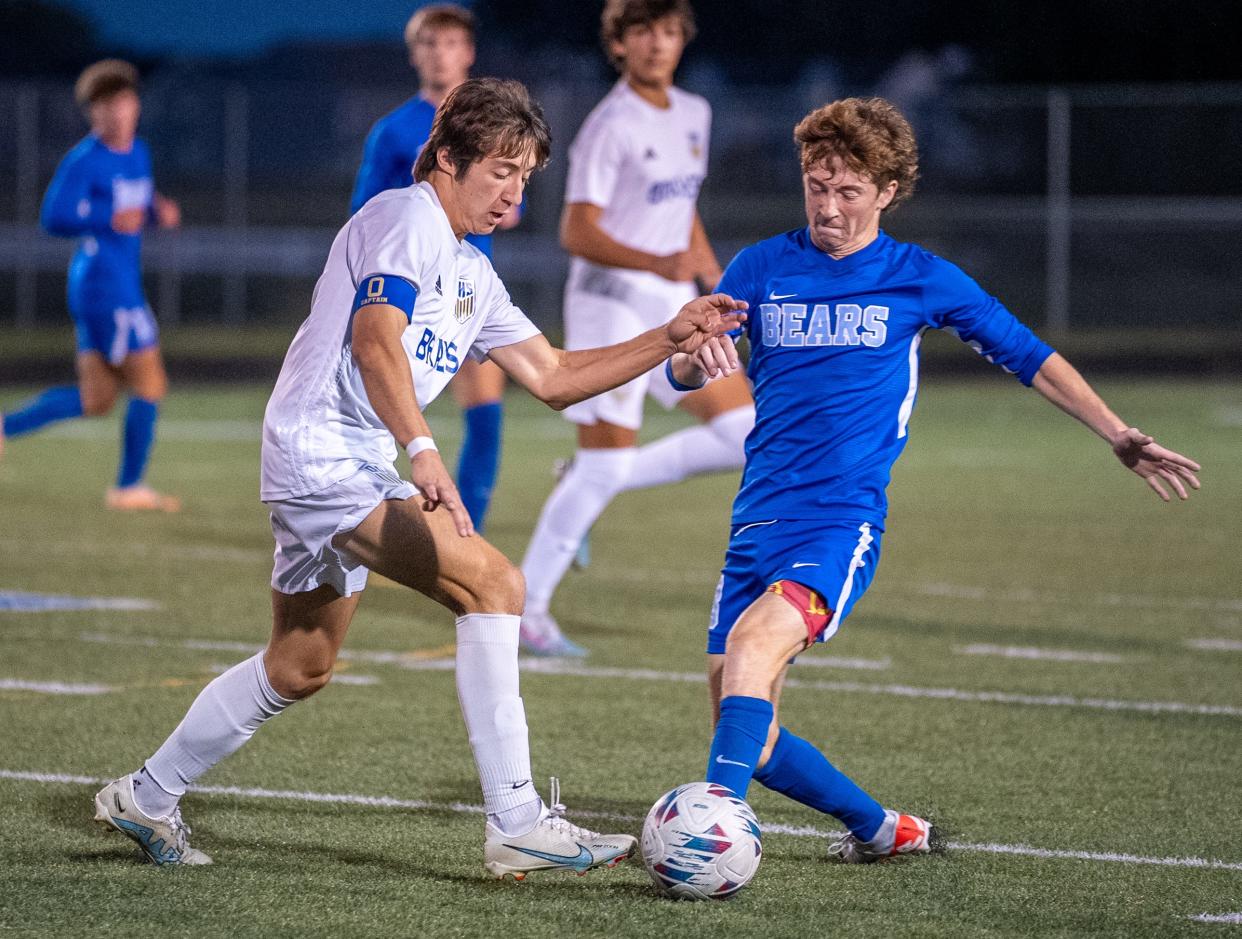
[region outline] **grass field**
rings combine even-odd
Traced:
[[[1242,385],[1203,382],[1105,383],[1101,390],[1122,415],[1204,463],[1204,489],[1189,504],[1164,506],[1118,466],[1100,442],[1014,383],[994,380],[927,384],[890,492],[893,505],[878,580],[836,639],[800,660],[782,705],[786,720],[889,804],[939,819],[953,842],[946,856],[857,869],[826,864],[822,836],[835,822],[755,786],[751,801],[767,829],[761,873],[734,901],[679,905],[657,898],[638,863],[584,877],[546,876],[518,885],[484,879],[478,789],[446,659],[451,656],[452,619],[428,601],[377,583],[366,594],[335,684],[272,722],[183,802],[196,844],[216,857],[212,868],[165,871],[139,864],[129,842],[93,831],[90,798],[95,782],[137,767],[173,727],[204,682],[266,640],[271,542],[264,507],[257,502],[258,432],[267,388],[179,389],[169,398],[151,481],[186,498],[177,517],[106,515],[100,498],[115,468],[115,421],[71,424],[10,444],[0,468],[0,590],[140,599],[150,608],[0,613],[0,934],[343,936],[1189,936],[1238,934],[1242,926],[1193,921],[1200,914],[1242,919],[1242,466]],[[702,776],[709,729],[701,672],[704,623],[726,537],[733,478],[718,477],[619,498],[595,528],[593,567],[568,578],[554,608],[568,633],[593,651],[583,667],[528,669],[523,678],[536,776],[560,775],[569,809],[603,829],[633,831],[661,791]],[[506,460],[488,535],[517,558],[551,484],[550,461],[569,452],[571,435],[560,417],[515,394],[508,414]],[[432,409],[446,452],[459,435],[451,404]],[[22,690],[17,682],[94,685],[94,695]],[[656,414],[644,434],[650,438],[682,425],[681,417]],[[0,405],[13,405],[23,390],[0,388]]]

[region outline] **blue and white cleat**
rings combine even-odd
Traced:
[[[148,860],[157,865],[205,865],[213,863],[208,855],[190,846],[187,839],[191,831],[181,818],[179,807],[170,817],[152,818],[141,812],[135,803],[131,776],[126,775],[110,783],[95,795],[95,821],[128,837],[137,843]]]
[[[506,834],[489,821],[486,826],[484,865],[488,872],[499,880],[509,877],[521,882],[531,871],[562,870],[583,875],[593,868],[604,866],[611,868],[633,855],[637,843],[634,837],[622,834],[601,834],[573,824],[564,817],[565,806],[559,803],[559,780],[553,777],[551,794],[554,805],[545,809],[531,831],[517,836]]]
[[[589,654],[588,650],[568,639],[561,631],[555,619],[548,613],[525,613],[521,619],[519,634],[519,646],[521,650],[535,656],[544,657],[584,658]]]

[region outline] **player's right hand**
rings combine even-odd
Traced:
[[[717,336],[705,341],[693,355],[694,362],[709,380],[731,376],[740,368],[740,361],[735,343],[727,336]]]
[[[685,251],[657,258],[652,267],[652,271],[663,278],[673,282],[688,282],[693,280],[698,272],[696,268],[696,261],[689,251]]]
[[[411,461],[411,481],[418,489],[423,500],[423,510],[430,513],[442,506],[448,511],[460,536],[468,537],[474,534],[473,524],[462,502],[456,486],[435,449],[428,449],[417,452]]]
[[[712,294],[697,298],[685,304],[667,325],[667,334],[676,351],[694,354],[706,341],[737,329],[745,322],[748,305],[745,301],[735,299],[725,294]]]
[[[114,212],[111,219],[111,228],[119,234],[135,234],[141,231],[145,222],[146,210],[141,208],[133,208]]]
[[[1170,502],[1170,497],[1162,483],[1169,485],[1181,500],[1189,499],[1186,483],[1193,489],[1198,490],[1201,484],[1196,474],[1202,468],[1197,462],[1179,453],[1170,450],[1156,443],[1153,438],[1131,426],[1119,432],[1110,441],[1114,453],[1125,466],[1143,479],[1164,502]]]

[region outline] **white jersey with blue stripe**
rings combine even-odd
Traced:
[[[407,188],[386,190],[369,200],[338,233],[312,297],[311,311],[291,344],[264,416],[260,497],[266,501],[294,498],[316,492],[354,473],[359,462],[391,465],[398,455],[393,436],[373,409],[351,349],[354,309],[374,301],[402,308],[410,321],[402,337],[419,408],[426,408],[456,373],[467,354],[481,361],[493,348],[523,341],[540,332],[513,303],[489,261],[476,247],[456,237],[432,185],[423,181]]]
[[[814,246],[805,227],[743,249],[727,268],[718,290],[750,303],[747,331],[751,349],[748,373],[754,385],[756,424],[746,442],[746,463],[733,514],[734,525],[773,519],[826,519],[883,526],[891,468],[904,448],[918,387],[918,351],[922,335],[929,327],[950,329],[979,352],[1029,385],[1052,350],[956,266],[912,244],[899,243],[883,232],[866,248],[837,260]]]

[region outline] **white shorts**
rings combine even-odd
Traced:
[[[665,281],[653,274],[623,271],[587,264],[575,258],[575,270],[566,286],[564,307],[565,349],[572,350],[595,348],[627,341],[643,332],[667,323],[684,304],[698,295],[694,285]],[[667,381],[662,363],[649,372],[615,389],[569,407],[561,413],[576,424],[592,424],[601,421],[635,430],[641,427],[645,397],[648,393],[667,409],[675,407],[687,393],[675,390]]]
[[[316,493],[291,499],[268,502],[271,524],[276,543],[271,586],[283,594],[297,594],[330,584],[343,598],[360,591],[366,586],[368,570],[350,552],[333,547],[333,539],[356,528],[381,502],[389,499],[404,500],[419,494],[415,486],[399,477],[391,466],[362,463],[354,474]]]

